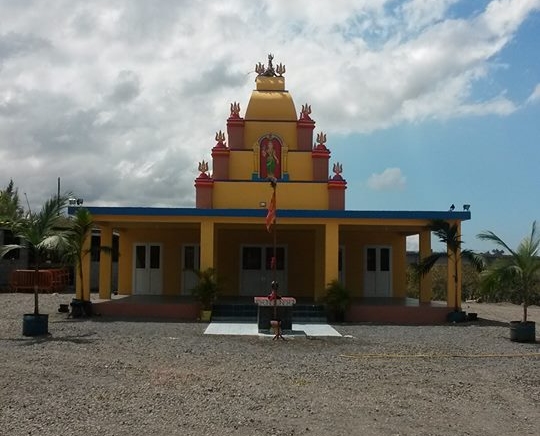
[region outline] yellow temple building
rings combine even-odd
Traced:
[[[299,112],[285,84],[285,65],[274,65],[270,54],[267,64],[257,64],[255,86],[244,113],[238,103],[232,103],[225,133],[219,131],[215,137],[216,143],[211,152],[211,163],[199,162],[199,176],[194,180],[196,208],[88,207],[101,233],[101,245],[112,245],[113,232],[119,235],[118,294],[132,296],[159,296],[187,304],[197,277],[194,271],[214,268],[222,286],[221,298],[252,300],[252,296],[267,295],[272,281],[278,280],[280,294],[316,304],[324,299],[326,284],[337,279],[350,291],[353,301],[347,315],[349,321],[426,322],[443,321],[454,301],[455,293],[461,294],[461,279],[455,288],[453,277],[448,282],[447,306],[431,304],[431,279],[429,274],[420,280],[420,301],[406,299],[406,237],[419,234],[419,250],[422,258],[431,253],[430,223],[436,219],[458,224],[470,218],[470,211],[374,211],[346,209],[347,184],[342,164],[330,161],[331,154],[324,132],[316,133],[309,104],[303,104]],[[103,251],[99,263],[99,296],[103,301],[111,298],[111,255]],[[275,192],[275,221],[266,222]],[[138,314],[149,313],[149,304],[141,304]],[[185,318],[196,317],[196,311],[183,312]]]

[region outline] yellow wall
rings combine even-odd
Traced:
[[[304,181],[313,180],[313,162],[311,152],[294,152],[288,153],[288,157],[289,181]]]
[[[234,180],[251,180],[252,176],[255,171],[254,164],[254,154],[253,150],[249,150],[241,151],[236,150],[230,152],[229,159],[229,179]]]
[[[353,297],[363,297],[364,278],[363,274],[365,261],[364,256],[364,247],[367,245],[384,245],[392,247],[392,297],[406,297],[406,240],[405,236],[399,234],[384,232],[360,232],[348,231],[340,233],[340,245],[345,247],[345,282],[346,286],[352,293]]]
[[[181,290],[181,276],[182,272],[181,257],[181,248],[183,244],[199,244],[199,231],[184,229],[169,229],[165,230],[153,229],[131,229],[128,231],[120,231],[119,262],[119,294],[131,294],[133,287],[133,273],[134,265],[133,252],[135,243],[162,243],[162,251],[161,262],[163,277],[163,295],[179,295]]]
[[[272,190],[268,182],[221,182],[217,181],[214,183],[213,202],[214,209],[236,208],[245,209],[243,208],[253,209],[260,208],[259,203],[264,202],[268,203],[272,195]],[[326,182],[320,183],[278,183],[276,198],[278,211],[282,209],[328,209],[328,190]]]

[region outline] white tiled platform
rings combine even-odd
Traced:
[[[259,336],[272,336],[274,335],[259,333],[256,323],[239,323],[211,322],[208,326],[204,333],[205,334],[220,335],[236,335]],[[343,336],[328,324],[292,324],[292,334],[288,335],[285,331],[283,337],[292,336],[298,336],[301,332],[307,336],[329,337],[328,336],[338,337]]]

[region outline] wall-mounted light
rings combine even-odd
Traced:
[[[81,206],[83,203],[85,201],[81,198],[69,198],[68,201],[68,205],[71,206]]]
[[[259,201],[259,207],[264,208],[266,207],[266,203],[265,201],[261,201],[260,203]]]
[[[465,211],[469,211],[470,207],[470,204],[463,204],[463,210]]]

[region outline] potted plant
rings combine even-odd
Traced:
[[[481,286],[487,291],[495,291],[504,287],[508,287],[523,307],[523,315],[521,321],[510,321],[510,340],[520,342],[536,342],[535,322],[527,320],[527,307],[540,295],[540,234],[537,230],[535,220],[532,225],[531,233],[523,239],[515,250],[511,249],[501,238],[491,231],[486,231],[476,235],[479,239],[493,242],[503,249],[507,254],[500,257],[493,261],[481,275]]]
[[[23,336],[36,336],[48,334],[48,315],[39,313],[39,288],[38,277],[42,261],[47,253],[63,251],[67,244],[67,231],[64,225],[65,218],[61,213],[67,204],[68,196],[60,197],[55,196],[46,201],[39,212],[28,211],[26,215],[9,219],[4,224],[9,226],[14,235],[23,243],[19,244],[5,245],[0,248],[0,257],[12,250],[26,247],[33,253],[34,263],[33,287],[34,291],[34,313],[23,314]]]
[[[425,275],[430,272],[439,259],[446,257],[448,260],[448,268],[452,268],[452,274],[454,281],[454,291],[453,311],[448,314],[447,320],[451,322],[456,322],[465,321],[467,318],[466,312],[462,311],[457,291],[460,271],[459,264],[460,259],[467,259],[477,271],[482,271],[484,264],[483,258],[471,250],[465,249],[461,249],[463,243],[457,223],[451,224],[443,220],[433,220],[430,225],[431,229],[438,238],[440,242],[446,244],[447,248],[447,252],[439,252],[433,253],[420,261],[415,267],[415,272],[420,275]]]
[[[219,285],[217,279],[215,268],[208,268],[204,270],[195,270],[198,278],[198,283],[192,288],[191,293],[201,304],[201,315],[200,317],[202,321],[210,321],[211,317],[212,305],[216,299],[219,291]]]
[[[324,301],[327,307],[327,314],[329,322],[343,322],[345,319],[345,314],[350,305],[351,300],[349,292],[339,280],[335,279],[326,285],[326,294]]]

